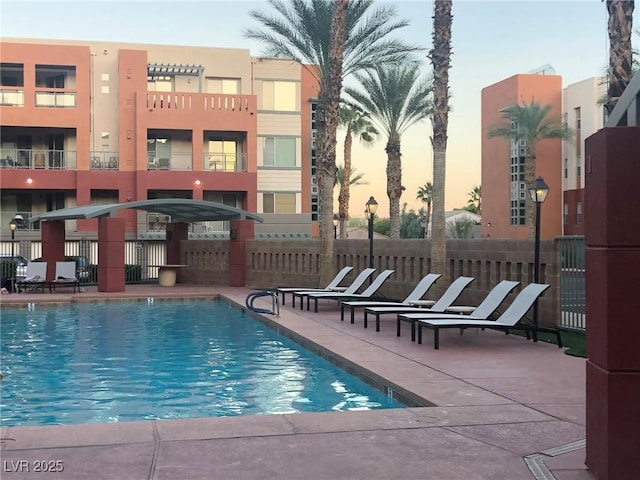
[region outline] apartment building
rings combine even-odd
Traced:
[[[506,124],[502,112],[505,107],[524,102],[530,103],[534,99],[542,105],[552,104],[551,115],[562,115],[562,78],[554,74],[548,74],[544,71],[537,74],[518,74],[484,88],[481,94],[481,125],[482,145],[481,149],[482,219],[481,237],[512,239],[526,239],[528,232],[526,222],[526,204],[529,196],[524,178],[525,144],[498,137],[489,138],[489,132],[494,126]],[[541,211],[541,238],[550,239],[562,234],[562,212],[563,186],[560,175],[562,152],[562,142],[558,139],[548,139],[540,142],[536,147],[536,176],[542,176],[549,187],[549,192]]]
[[[562,169],[563,204],[563,234],[568,235],[584,235],[584,201],[585,173],[585,140],[604,126],[605,115],[603,106],[600,101],[606,94],[606,80],[600,77],[593,77],[567,86],[563,91],[563,115],[565,123],[576,133],[572,142],[563,142],[562,151],[563,164]]]
[[[311,235],[316,231],[318,193],[313,185],[312,144],[313,112],[319,86],[309,71],[295,62],[252,57],[247,49],[237,49],[86,42],[3,39],[0,43],[0,174],[1,230],[6,233],[10,220],[18,213],[26,220],[39,213],[68,207],[164,198],[184,198],[217,202],[254,212],[266,218],[264,224],[256,224],[256,234],[272,232]],[[126,235],[130,239],[161,236],[169,217],[126,210],[118,214],[126,218]],[[97,220],[67,221],[67,239],[96,236]],[[202,236],[226,230],[225,221],[192,225],[193,232]],[[38,239],[38,225],[25,225],[22,238],[29,234]]]

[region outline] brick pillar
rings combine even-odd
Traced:
[[[246,278],[246,240],[254,238],[254,220],[232,220],[230,223],[230,233],[231,235],[229,247],[229,286],[245,286]]]
[[[125,218],[115,217],[102,217],[98,219],[98,292],[125,292]]]
[[[638,273],[640,269],[640,196],[637,191],[640,177],[640,127],[604,128],[587,139],[585,160],[586,280],[587,344],[588,358],[586,368],[586,430],[587,434],[586,465],[600,480],[630,480],[638,478],[638,454],[640,450],[640,351],[637,344],[640,337],[640,323],[638,319]]]
[[[41,222],[42,254],[42,260],[47,262],[47,280],[51,281],[54,279],[56,268],[56,262],[63,262],[65,254],[65,222],[60,220],[46,221]]]
[[[180,242],[183,240],[188,240],[188,224],[180,222],[166,224],[166,264],[171,265],[181,264],[181,259]]]

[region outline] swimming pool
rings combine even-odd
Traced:
[[[37,306],[32,310],[3,308],[0,323],[2,339],[0,350],[4,378],[0,383],[0,410],[3,426],[66,424],[130,421],[134,420],[392,408],[404,407],[401,403],[274,331],[226,302],[219,300],[190,300],[182,301],[78,303],[65,306]]]

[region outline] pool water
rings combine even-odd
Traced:
[[[32,310],[3,308],[0,320],[1,348],[0,414],[2,426],[66,424],[131,421],[136,420],[371,409],[405,407],[401,403],[302,347],[222,300],[114,302],[72,304],[68,306],[37,306]]]

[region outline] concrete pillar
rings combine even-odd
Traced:
[[[229,286],[245,286],[246,278],[246,240],[254,238],[254,220],[232,220],[230,223],[229,265]]]
[[[637,344],[640,337],[640,323],[638,319],[638,273],[640,269],[640,198],[638,184],[640,177],[640,127],[604,128],[587,139],[585,160],[586,280],[587,344],[588,359],[586,369],[586,429],[587,433],[586,466],[600,480],[630,480],[638,478],[638,454],[640,450],[640,351]]]
[[[125,292],[125,219],[118,217],[102,217],[98,219],[98,292]]]
[[[47,262],[47,280],[51,281],[54,279],[56,268],[56,262],[63,262],[65,254],[65,222],[60,220],[46,221],[41,222],[42,254],[42,260]]]
[[[181,259],[180,242],[183,240],[188,240],[188,224],[180,222],[166,224],[166,264],[171,265],[181,264]]]

